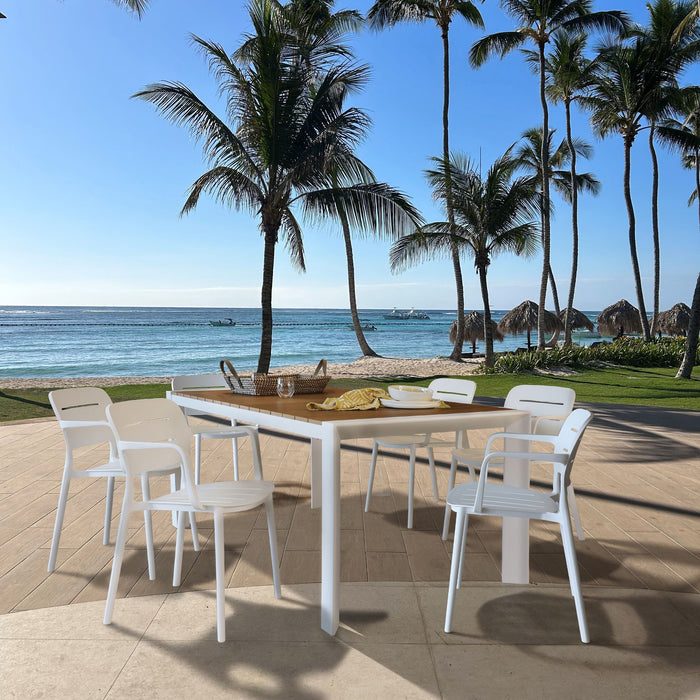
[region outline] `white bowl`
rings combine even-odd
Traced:
[[[433,397],[433,391],[429,388],[406,385],[389,385],[388,391],[392,399],[399,401],[430,401]]]

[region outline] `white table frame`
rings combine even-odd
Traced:
[[[343,440],[436,432],[451,432],[465,429],[502,428],[515,433],[529,433],[530,415],[525,411],[506,409],[447,414],[428,410],[422,415],[404,415],[397,409],[395,417],[373,417],[371,411],[359,418],[343,419],[338,412],[318,413],[318,421],[303,420],[294,416],[267,412],[187,395],[187,392],[168,392],[168,397],[184,408],[254,424],[267,428],[311,438],[312,508],[322,504],[322,535],[321,628],[333,636],[339,626],[340,548],[340,445]],[[529,533],[527,520],[504,517],[502,539],[502,582],[523,584],[529,582]],[[529,466],[526,460],[508,460],[504,473],[504,482],[516,486],[527,486],[529,482]],[[513,441],[509,449],[518,450],[520,441]]]

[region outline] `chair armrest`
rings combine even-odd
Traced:
[[[495,439],[514,439],[532,442],[542,442],[552,444],[554,443],[557,436],[539,435],[534,435],[530,433],[525,434],[513,433],[497,433],[490,436],[487,442],[486,451],[488,454],[492,443]]]
[[[566,453],[529,452],[519,452],[497,451],[486,454],[482,464],[482,468],[488,464],[493,458],[504,459],[510,458],[523,459],[530,461],[538,461],[564,464],[570,459],[570,455]],[[499,467],[502,465],[499,462]]]
[[[540,422],[548,420],[553,421],[559,421],[563,423],[570,414],[558,414],[544,415],[536,417],[531,427],[532,432],[535,433]]]
[[[106,420],[104,421],[88,421],[66,420],[59,420],[59,424],[61,428],[72,428],[95,427],[105,427],[111,429],[109,424]]]

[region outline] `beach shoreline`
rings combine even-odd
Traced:
[[[475,373],[482,360],[466,358],[460,363],[444,357],[428,358],[362,357],[349,363],[328,364],[327,373],[333,378],[338,378],[429,377],[444,375],[451,376],[465,376]],[[0,378],[0,389],[49,388],[62,388],[88,386],[98,386],[107,387],[131,384],[141,384],[170,383],[172,376],[149,377],[109,376],[105,377],[80,377]],[[286,373],[313,374],[316,364],[305,364],[273,368],[269,374],[282,374]]]

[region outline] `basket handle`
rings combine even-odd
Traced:
[[[230,373],[240,388],[243,386],[241,381],[233,366],[229,360],[220,360],[220,368],[223,374],[226,375],[226,370],[224,364],[229,368]]]
[[[327,362],[325,359],[321,359],[318,364],[314,372],[313,376],[317,376],[322,369],[323,376],[326,376],[327,372]]]

